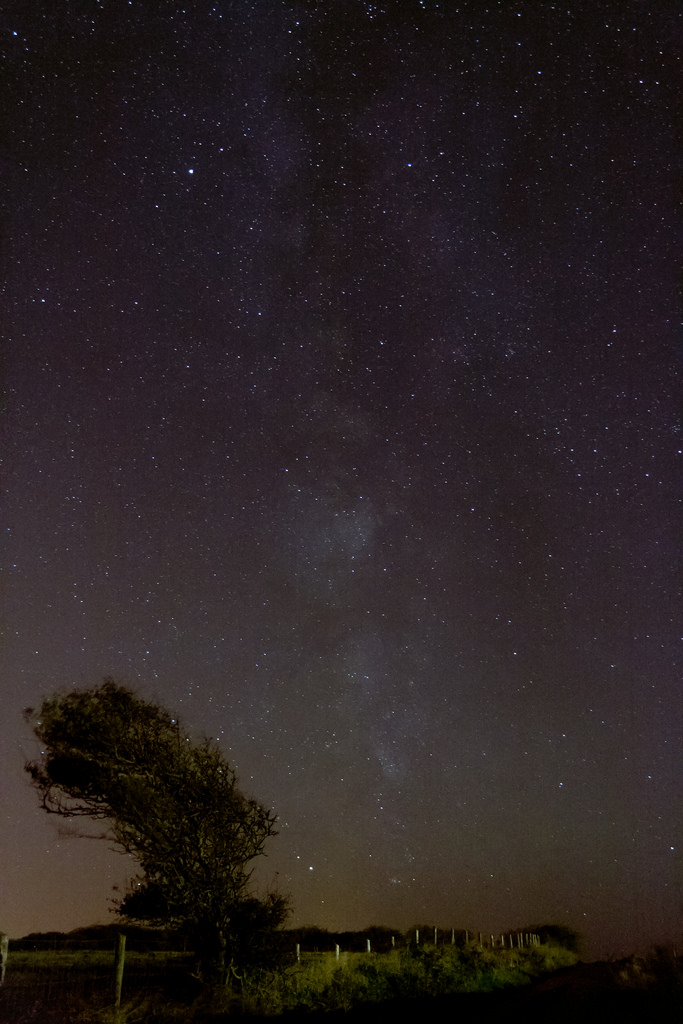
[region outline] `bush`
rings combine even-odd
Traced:
[[[382,954],[344,953],[339,961],[331,954],[304,954],[301,962],[275,976],[245,979],[243,994],[250,1012],[273,1014],[295,1010],[348,1010],[355,1005],[429,996],[440,996],[466,992],[486,992],[506,987],[524,985],[540,975],[576,963],[576,957],[567,950],[557,947],[527,947],[520,949],[487,949],[470,944],[463,948],[453,945],[435,946],[415,946]]]

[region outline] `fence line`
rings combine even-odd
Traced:
[[[413,945],[424,948],[448,945],[465,947],[472,945],[482,948],[521,948],[541,945],[541,935],[531,932],[511,932],[501,933],[499,937],[491,933],[487,937],[482,933],[472,933],[468,930],[456,932],[455,928],[444,930],[434,928],[433,935],[430,930],[428,938],[416,928],[411,938],[405,937],[405,947]],[[307,951],[311,954],[334,954],[339,959],[340,945],[335,942],[335,949],[320,950],[316,949]],[[391,935],[390,942],[391,950],[395,950],[397,937],[404,940],[403,933]],[[379,952],[372,948],[371,938],[365,938],[365,949],[366,953]],[[296,957],[298,961],[305,952],[298,941],[295,945]],[[347,950],[347,952],[363,952],[360,947],[355,950]],[[460,936],[464,936],[464,942],[457,941]]]
[[[170,950],[168,940],[160,940],[156,949],[150,948],[155,944],[147,939],[137,942],[143,949],[134,951],[131,943],[126,951],[126,933],[120,932],[113,952],[111,940],[105,943],[101,940],[19,940],[10,947],[8,936],[0,932],[0,985],[12,982],[13,953],[19,960],[18,972],[31,971],[40,973],[52,985],[60,985],[59,974],[66,976],[76,966],[87,968],[91,973],[91,978],[105,983],[109,977],[115,1005],[119,1007],[125,977],[147,978],[159,977],[169,960],[192,956],[191,951]],[[541,937],[537,933],[523,932],[501,933],[499,937],[469,931],[441,930],[435,928],[424,936],[417,928],[412,939],[402,933],[391,935],[391,952],[397,949],[397,940],[408,948],[412,945],[421,948],[449,946],[510,949],[541,945]],[[364,955],[377,953],[370,938],[365,937],[365,950],[343,950],[338,942],[332,950],[302,950],[301,943],[297,942],[294,950],[297,962],[306,959],[334,957],[340,965],[348,963],[349,955]],[[47,955],[47,962],[31,964],[31,958],[35,955],[39,957],[42,951]]]

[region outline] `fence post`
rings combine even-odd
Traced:
[[[337,961],[339,961],[340,957],[340,945],[336,943],[335,948],[335,956]]]
[[[366,940],[367,946],[367,953],[370,953],[371,951],[371,941],[369,938]]]
[[[5,977],[9,943],[9,938],[7,934],[0,932],[0,985],[4,984]]]
[[[117,1011],[120,1010],[122,985],[123,980],[125,957],[126,935],[120,932],[117,936],[117,942],[115,956],[115,1007]]]

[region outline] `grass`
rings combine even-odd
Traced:
[[[240,993],[226,991],[210,997],[200,994],[191,977],[191,958],[186,954],[129,952],[126,956],[122,1006],[118,1014],[113,1007],[113,953],[91,951],[19,952],[10,955],[6,984],[0,990],[0,1024],[199,1024],[255,1015],[307,1014],[318,1011],[344,1011],[391,1001],[526,988],[535,980],[578,963],[575,954],[551,944],[514,949],[480,948],[472,943],[465,947],[429,945],[383,953],[314,954],[303,954],[300,961],[275,973],[256,972],[244,978]],[[680,990],[680,964],[659,954],[648,961],[628,962],[614,972],[615,985],[621,989],[650,988],[666,976]]]
[[[110,1019],[114,1001],[114,952],[98,950],[43,950],[10,952],[5,983],[0,989],[0,1024],[89,1024]],[[130,1008],[152,998],[161,1003],[178,1001],[173,987],[178,988],[178,980],[188,977],[192,960],[187,954],[167,952],[141,952],[131,951],[126,954],[123,995]],[[126,1014],[118,1014],[122,1022],[127,1019]],[[148,1016],[139,1016],[139,1020],[147,1022]]]
[[[333,954],[304,955],[300,963],[272,978],[248,978],[241,994],[249,1012],[273,1015],[291,1011],[348,1010],[359,1004],[377,1003],[395,999],[408,999],[476,991],[480,992],[524,984],[544,973],[576,963],[576,956],[558,947],[535,947],[514,950],[482,949],[472,945],[463,949],[447,945],[439,947],[426,946],[379,954],[356,953],[343,954],[338,961]]]

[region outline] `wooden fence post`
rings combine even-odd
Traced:
[[[0,985],[4,984],[9,946],[9,938],[7,934],[0,932]]]
[[[117,934],[117,941],[115,957],[115,1007],[117,1011],[120,1009],[123,977],[124,972],[126,937],[124,933]]]

